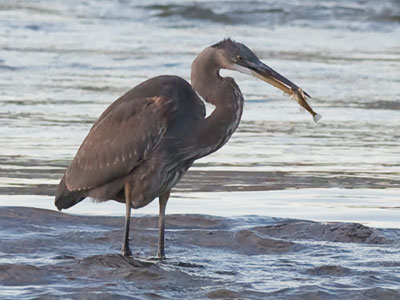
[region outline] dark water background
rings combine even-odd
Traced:
[[[323,222],[332,221],[359,222],[371,226],[385,228],[400,228],[400,222],[400,1],[217,1],[4,1],[0,2],[0,206],[26,206],[53,209],[53,194],[60,177],[94,121],[109,104],[127,90],[150,77],[162,74],[175,74],[189,80],[191,62],[200,50],[227,36],[244,43],[256,52],[263,61],[302,87],[313,96],[312,107],[324,117],[316,126],[309,115],[299,112],[298,105],[272,87],[241,74],[224,73],[235,77],[246,99],[244,115],[240,127],[226,146],[218,152],[197,162],[177,187],[167,209],[170,214],[196,213],[232,217],[243,215],[254,215],[251,226],[267,222],[261,217],[299,218]],[[243,274],[232,274],[227,284],[249,277],[246,288],[239,285],[238,289],[270,293],[293,287],[282,299],[295,298],[309,292],[319,299],[346,295],[346,291],[361,290],[351,299],[374,299],[374,292],[363,292],[367,285],[382,292],[381,299],[399,299],[399,265],[395,263],[400,261],[397,231],[390,231],[392,244],[375,248],[356,245],[346,246],[335,244],[322,247],[334,266],[341,265],[334,259],[336,250],[349,253],[343,260],[345,265],[355,255],[354,264],[345,266],[354,272],[336,274],[337,284],[324,291],[325,281],[310,282],[309,290],[299,283],[281,269],[264,269],[266,259],[273,267],[277,260],[261,253],[250,264],[248,256],[227,258],[227,266],[237,259],[245,261]],[[114,203],[95,205],[86,200],[69,211],[76,214],[123,215],[124,207]],[[43,253],[29,258],[20,251],[17,261],[12,260],[19,250],[3,247],[0,261],[6,263],[24,263],[36,266],[47,263],[54,268],[55,262]],[[302,275],[304,256],[294,250],[282,258]],[[5,292],[11,298],[30,297],[7,282]],[[53,287],[56,292],[39,287],[36,295],[65,295],[63,288]],[[368,276],[371,265],[376,273],[371,281],[351,281],[348,276]],[[158,211],[154,203],[138,212],[152,215]],[[178,249],[190,262],[195,258],[182,247]],[[9,227],[3,227],[1,235],[3,239],[10,239]],[[306,243],[307,255],[314,255],[312,243]],[[202,247],[198,259],[212,254]],[[80,259],[86,256],[71,245],[70,256],[76,250]],[[369,258],[381,256],[382,261],[368,264]],[[93,254],[116,250],[96,248]],[[316,260],[310,267],[317,268],[324,262]],[[170,291],[160,295],[166,297],[177,296]],[[393,262],[389,268],[382,260]],[[394,275],[388,280],[387,271]],[[13,216],[5,214],[4,221]],[[277,279],[271,275],[280,272]],[[255,279],[264,276],[257,284]],[[317,273],[309,278],[319,278]]]

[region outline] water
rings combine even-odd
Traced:
[[[235,218],[241,215],[299,218],[323,222],[333,221],[360,222],[365,225],[384,228],[399,228],[400,154],[400,34],[400,1],[292,1],[283,5],[280,1],[190,1],[125,1],[105,2],[89,1],[1,1],[0,9],[0,206],[28,206],[53,209],[53,194],[62,173],[73,157],[91,125],[108,105],[126,91],[146,79],[161,74],[175,74],[189,80],[191,62],[200,50],[226,37],[245,43],[266,63],[306,90],[313,98],[310,105],[324,117],[316,126],[309,114],[299,112],[298,105],[265,83],[244,75],[227,72],[222,74],[234,76],[246,99],[242,123],[228,144],[216,153],[198,161],[177,187],[167,208],[168,213],[199,213]],[[111,202],[98,205],[85,201],[71,209],[71,214],[124,215],[124,206]],[[153,203],[138,213],[151,214],[157,213],[157,203]],[[261,292],[265,283],[250,287]],[[386,288],[377,282],[376,287]]]

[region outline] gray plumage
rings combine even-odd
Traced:
[[[164,258],[164,223],[165,207],[168,200],[170,191],[196,159],[216,151],[226,143],[239,124],[243,109],[243,97],[238,86],[232,78],[224,78],[219,75],[219,70],[223,68],[235,70],[267,80],[275,80],[287,89],[297,87],[285,78],[261,63],[251,50],[241,44],[228,39],[203,50],[193,63],[191,76],[192,86],[184,79],[174,76],[160,76],[147,80],[129,91],[110,105],[93,125],[63,177],[56,192],[55,204],[59,210],[69,208],[87,197],[91,197],[98,201],[115,200],[126,204],[126,218],[124,239],[122,251],[123,255],[132,255],[129,246],[129,223],[131,207],[138,208],[145,206],[156,198],[160,197],[160,236],[158,257]],[[203,100],[217,106],[212,114],[207,117]]]
[[[189,126],[204,118],[205,112],[204,104],[196,97],[191,97],[192,89],[188,83],[179,77],[171,76],[160,76],[146,81],[128,92],[109,106],[96,122],[83,142],[74,159],[64,175],[64,185],[60,185],[56,198],[56,204],[59,209],[66,208],[61,200],[71,192],[75,192],[83,198],[89,196],[99,201],[112,199],[125,203],[123,188],[128,175],[135,182],[133,192],[144,199],[140,201],[136,200],[132,203],[134,208],[142,207],[161,193],[165,191],[163,178],[174,177],[174,174],[163,174],[172,172],[176,167],[183,168],[187,165],[180,160],[172,160],[177,154],[176,149],[189,147],[194,135],[184,125]],[[143,185],[143,179],[155,182]],[[154,191],[149,187],[159,185]]]

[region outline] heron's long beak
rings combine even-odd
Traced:
[[[306,97],[311,98],[311,96],[295,84],[266,65],[259,60],[255,62],[246,61],[242,61],[233,65],[233,69],[238,71],[258,78],[276,87],[281,90],[285,93],[291,96],[305,109],[312,115],[315,122],[316,122],[322,117],[312,110],[312,109],[306,101]]]
[[[256,63],[250,62],[244,62],[241,64],[236,64],[234,68],[240,72],[248,74],[258,78],[272,85],[281,90],[285,93],[292,96],[298,91],[301,90],[298,86],[277,72],[260,61]],[[310,98],[312,97],[304,91],[303,91],[304,95]]]

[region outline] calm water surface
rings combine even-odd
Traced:
[[[227,72],[222,74],[234,76],[246,99],[242,123],[228,144],[216,153],[197,161],[176,189],[168,207],[168,213],[197,213],[227,216],[252,215],[297,218],[320,221],[356,221],[370,226],[400,228],[400,2],[395,0],[331,1],[291,1],[283,5],[281,1],[93,1],[6,1],[0,1],[0,206],[28,206],[53,209],[53,195],[60,178],[92,124],[109,104],[129,89],[146,79],[161,74],[175,74],[189,80],[191,63],[200,50],[227,37],[243,42],[255,51],[264,62],[302,87],[313,97],[311,105],[324,118],[315,125],[310,115],[299,111],[298,105],[273,87],[244,75]],[[70,210],[73,214],[123,215],[124,207],[115,203],[96,205],[87,200]],[[154,203],[138,212],[152,214],[158,211]]]

